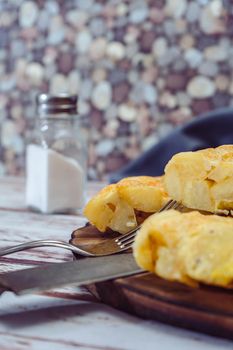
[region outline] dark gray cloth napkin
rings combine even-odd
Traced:
[[[110,175],[109,181],[113,183],[119,181],[122,177],[143,175],[154,176],[163,175],[165,165],[174,154],[183,151],[194,151],[200,149],[211,147],[216,147],[223,144],[233,144],[233,108],[223,108],[200,116],[188,123],[174,129],[174,131],[126,166],[118,171]]]

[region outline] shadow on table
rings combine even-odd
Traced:
[[[72,323],[81,323],[84,321],[81,319],[89,315],[98,313],[95,318],[97,322],[104,317],[106,321],[108,317],[107,312],[113,313],[113,309],[109,306],[101,304],[103,303],[83,302],[81,300],[80,304],[66,305],[51,305],[51,301],[47,303],[46,302],[39,305],[40,308],[35,309],[31,310],[25,310],[7,314],[8,315],[0,315],[1,323],[7,324],[9,326],[16,329],[57,321],[57,322],[72,319]],[[136,323],[141,321],[135,317],[122,312],[118,310],[114,309],[114,316],[119,317],[124,317],[124,320],[130,321]],[[99,313],[102,311],[104,315]],[[32,307],[36,307],[34,304]]]
[[[45,325],[51,322],[58,323],[63,322],[64,326],[66,323],[66,331],[70,327],[74,327],[76,333],[79,325],[98,324],[105,328],[107,324],[123,328],[128,325],[133,326],[136,331],[135,337],[140,334],[141,326],[148,336],[155,336],[155,338],[164,336],[168,337],[172,337],[173,340],[185,338],[192,342],[194,341],[197,345],[214,345],[213,349],[232,349],[232,343],[226,340],[208,336],[191,331],[190,330],[180,329],[170,325],[150,320],[146,320],[133,316],[121,311],[114,309],[107,305],[101,303],[85,302],[80,301],[78,305],[73,301],[73,305],[58,305],[60,304],[51,305],[51,300],[39,304],[40,308],[20,311],[5,315],[0,315],[1,324],[5,324],[8,328],[8,330],[23,330],[21,329],[41,325]],[[35,304],[26,306],[29,308],[36,308]],[[53,299],[53,302],[60,303],[54,299]]]

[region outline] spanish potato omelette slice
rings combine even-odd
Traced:
[[[134,245],[134,256],[139,266],[158,275],[163,278],[173,281],[178,281],[193,285],[199,282],[218,286],[227,287],[233,286],[233,219],[229,217],[225,217],[214,215],[204,215],[196,211],[185,213],[181,213],[174,210],[170,210],[165,212],[154,214],[146,219],[138,233]]]

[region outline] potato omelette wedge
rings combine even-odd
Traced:
[[[189,208],[217,213],[227,213],[233,209],[233,145],[223,145],[218,147],[205,149],[193,152],[182,152],[175,154],[167,164],[165,168],[165,174],[164,178],[165,182],[165,188],[169,196]]]
[[[133,250],[135,258],[139,266],[158,275],[163,278],[173,281],[177,281],[188,284],[193,285],[201,282],[207,284],[225,287],[233,287],[233,218],[214,215],[204,215],[196,211],[185,213],[181,213],[174,210],[171,210],[160,213],[154,214],[145,220],[137,235]]]
[[[149,215],[159,210],[169,199],[164,189],[163,184],[162,177],[139,176],[123,178],[122,180],[115,184],[108,185],[99,192],[89,201],[84,209],[84,214],[86,217],[99,231],[104,232],[110,229],[123,234],[133,229],[145,219]]]

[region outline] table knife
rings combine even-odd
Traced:
[[[127,253],[102,257],[89,258],[85,258],[69,262],[59,263],[54,263],[43,266],[0,274],[0,294],[6,291],[10,291],[18,295],[37,292],[43,292],[55,288],[67,285],[74,285],[79,286],[107,280],[131,275],[143,272],[137,265],[132,254]]]

